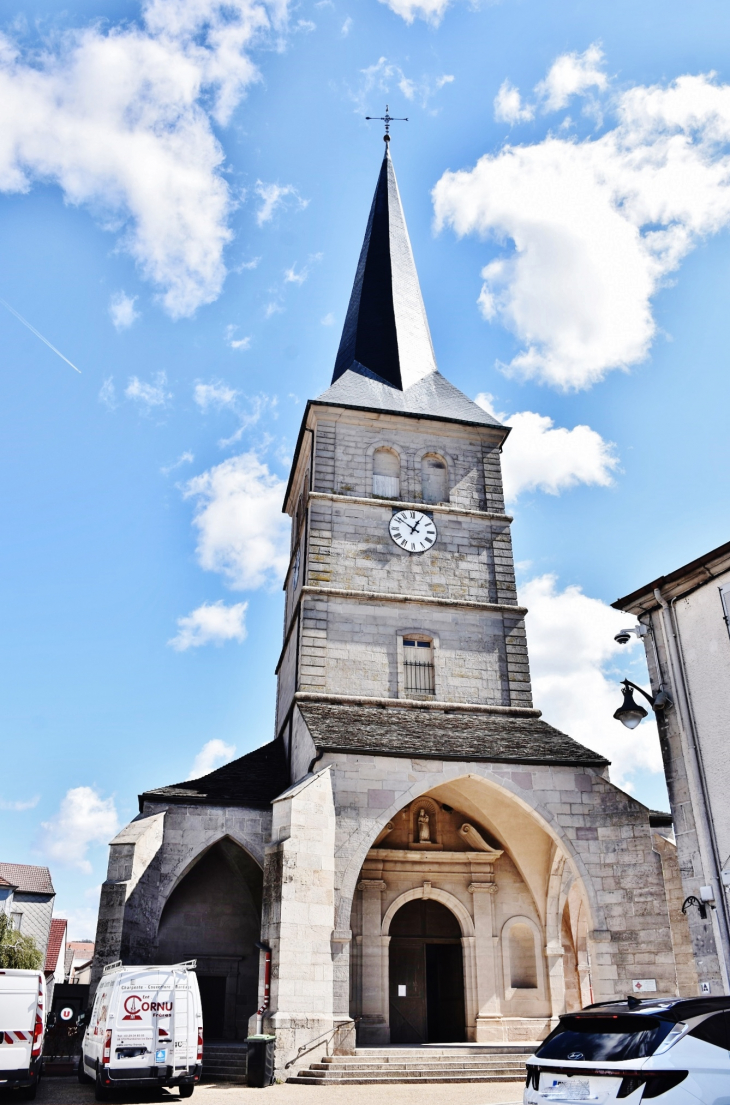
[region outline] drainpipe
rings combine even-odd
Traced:
[[[264,990],[262,1003],[257,1012],[257,1035],[263,1035],[263,1017],[269,1005],[270,997],[271,960],[272,950],[268,944],[257,940],[255,946],[265,953],[264,970]]]
[[[676,598],[670,603],[666,601],[659,588],[654,588],[654,596],[662,609],[661,619],[663,634],[674,685],[678,693],[678,706],[689,745],[691,764],[702,802],[701,819],[695,819],[696,830],[703,846],[702,851],[709,860],[709,881],[713,887],[721,949],[722,953],[719,958],[722,977],[726,992],[730,994],[730,980],[727,973],[730,963],[730,920],[728,916],[728,904],[721,877],[722,863],[719,851],[706,774],[701,753],[682,647],[679,625],[674,606]]]

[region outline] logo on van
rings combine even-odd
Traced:
[[[125,1016],[121,1019],[125,1021],[133,1020],[135,1021],[142,1020],[141,1013],[150,1011],[154,1014],[158,1015],[172,1012],[174,1003],[170,1002],[150,1001],[144,1000],[138,995],[129,995],[124,1002]]]
[[[142,1007],[142,999],[136,995],[129,995],[124,1002],[125,1015],[122,1019],[126,1021],[131,1020],[141,1020],[140,1011]]]

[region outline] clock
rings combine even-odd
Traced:
[[[389,532],[392,539],[399,547],[410,553],[421,553],[431,548],[435,543],[437,536],[437,531],[433,520],[426,514],[417,510],[402,510],[393,515],[389,524]]]

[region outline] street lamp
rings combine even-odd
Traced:
[[[660,690],[656,696],[649,695],[640,687],[627,679],[621,682],[623,689],[623,703],[612,716],[630,729],[636,728],[647,715],[648,711],[642,706],[636,703],[633,697],[632,689],[638,691],[649,703],[655,712],[669,708],[673,704],[666,691]]]

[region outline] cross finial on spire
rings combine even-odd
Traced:
[[[386,144],[386,151],[387,151],[390,140],[389,128],[392,121],[408,121],[408,117],[392,117],[389,113],[389,105],[386,103],[385,115],[382,117],[365,117],[366,120],[375,121],[383,121],[385,124],[385,134],[383,139]]]

